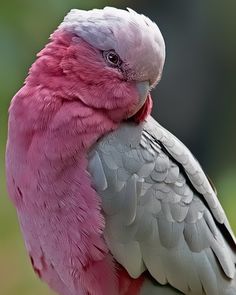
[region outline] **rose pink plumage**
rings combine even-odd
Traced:
[[[157,26],[147,18],[132,11],[123,11],[106,7],[104,10],[80,11],[73,10],[58,29],[52,34],[49,44],[37,55],[37,59],[31,68],[24,85],[12,100],[9,116],[9,128],[6,161],[8,189],[10,196],[16,207],[21,227],[34,270],[48,285],[61,295],[128,295],[143,294],[142,289],[149,276],[144,272],[137,278],[131,278],[130,274],[114,258],[104,238],[105,221],[101,207],[101,198],[94,188],[88,168],[88,155],[100,138],[119,128],[121,122],[128,119],[137,123],[143,122],[151,112],[152,102],[148,91],[159,81],[164,63],[165,53],[164,42]],[[122,66],[112,66],[106,55],[111,50],[116,62],[117,55],[123,62]],[[178,293],[170,290],[170,294]]]
[[[26,245],[34,268],[38,275],[60,294],[81,294],[92,293],[95,289],[97,294],[118,294],[118,281],[115,274],[116,270],[114,262],[102,237],[104,225],[104,219],[100,211],[100,198],[92,188],[90,178],[87,171],[87,162],[86,155],[89,148],[103,135],[117,128],[119,121],[127,117],[127,113],[134,108],[138,100],[138,93],[133,82],[121,82],[121,76],[112,68],[104,68],[102,56],[91,46],[82,40],[79,44],[72,42],[73,34],[58,29],[51,37],[51,41],[37,56],[38,58],[30,70],[24,86],[13,99],[10,110],[7,156],[8,186],[10,194],[18,210],[18,214]],[[104,284],[100,283],[105,280]]]

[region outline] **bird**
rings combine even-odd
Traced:
[[[100,9],[84,10],[72,9],[51,36],[49,42],[37,55],[23,86],[13,98],[9,110],[8,136],[6,154],[6,171],[9,196],[15,206],[27,250],[35,273],[59,295],[232,295],[236,294],[235,264],[236,260],[236,241],[228,220],[215,191],[199,163],[185,145],[156,121],[151,115],[153,102],[150,92],[161,80],[165,59],[165,42],[157,25],[147,17],[131,9],[123,10],[111,7]]]

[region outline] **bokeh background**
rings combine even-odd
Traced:
[[[0,186],[0,295],[47,295],[52,294],[45,285],[38,280],[31,269],[30,263],[25,251],[18,224],[15,211],[7,197],[4,172],[4,157],[7,129],[7,110],[12,96],[21,86],[31,63],[35,60],[35,55],[46,43],[50,34],[62,20],[64,15],[72,8],[89,9],[96,7],[101,8],[107,5],[124,8],[128,6],[148,16],[157,22],[165,38],[167,49],[167,59],[162,81],[153,94],[155,102],[154,116],[161,123],[180,138],[192,151],[199,160],[205,170],[211,177],[218,189],[218,195],[226,211],[233,228],[236,232],[236,131],[236,80],[236,2],[228,0],[222,1],[214,0],[157,0],[153,1],[143,0],[138,1],[68,0],[34,0],[1,1],[0,8]]]

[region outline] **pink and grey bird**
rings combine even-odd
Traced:
[[[235,275],[236,249],[235,239],[225,214],[212,187],[199,164],[186,147],[175,137],[161,126],[150,116],[152,101],[149,91],[160,81],[165,58],[165,44],[157,25],[148,18],[130,9],[126,11],[107,7],[101,10],[95,9],[90,11],[72,10],[51,37],[49,43],[38,55],[23,86],[12,100],[9,112],[9,128],[6,159],[7,178],[9,194],[16,208],[26,247],[34,269],[38,276],[60,295],[172,295],[176,294],[197,295],[236,295],[236,279]]]

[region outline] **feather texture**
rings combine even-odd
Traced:
[[[223,210],[213,189],[198,163],[183,144],[150,117],[143,124],[133,124],[143,122],[151,112],[152,102],[149,91],[160,81],[165,57],[165,44],[159,29],[150,19],[131,10],[125,11],[109,7],[100,10],[82,11],[73,9],[51,36],[49,44],[38,54],[24,85],[12,100],[9,115],[8,141],[6,156],[6,170],[9,194],[16,207],[27,249],[35,272],[57,292],[61,295],[164,295],[184,294],[191,295],[235,295],[235,239]]]
[[[113,132],[99,142],[89,156],[89,163],[99,163],[99,165],[93,165],[89,171],[92,177],[94,187],[102,198],[102,206],[106,220],[105,237],[110,250],[119,263],[125,267],[131,277],[136,278],[142,274],[147,269],[155,280],[162,284],[170,284],[185,294],[194,295],[206,294],[225,295],[235,279],[235,243],[232,249],[217,225],[223,224],[231,236],[232,241],[235,241],[224,212],[213,190],[199,164],[185,146],[150,117],[143,125],[139,125],[123,123],[119,130]],[[95,175],[105,176],[106,187],[101,189],[101,179]]]

